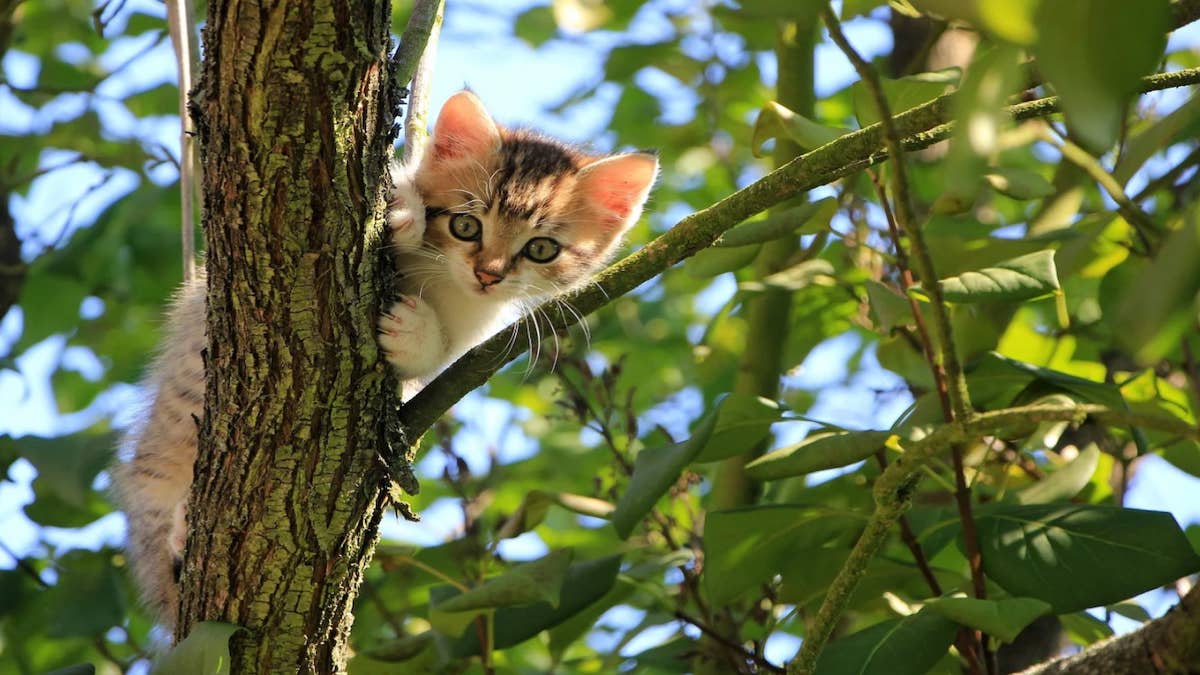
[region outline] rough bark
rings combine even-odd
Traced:
[[[177,637],[184,637],[198,621],[221,620],[246,628],[232,640],[233,672],[335,673],[344,670],[354,597],[371,554],[387,498],[380,457],[385,451],[394,383],[376,354],[375,325],[378,249],[392,118],[387,66],[389,3],[385,0],[279,0],[214,0],[208,4],[202,73],[194,103],[202,149],[204,217],[208,256],[208,385],[195,482],[189,508],[190,532],[182,578],[182,605]]]

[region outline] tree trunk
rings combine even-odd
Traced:
[[[194,103],[202,151],[208,278],[207,393],[189,515],[189,539],[182,577],[180,639],[199,621],[220,620],[246,628],[232,640],[233,672],[343,672],[354,598],[373,549],[387,497],[385,472],[376,457],[384,456],[395,382],[377,357],[374,325],[380,237],[393,112],[388,86],[389,4],[386,0],[281,0],[274,2],[211,0],[208,5],[202,74]]]

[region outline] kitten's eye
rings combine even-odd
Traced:
[[[537,237],[530,240],[524,248],[524,255],[535,262],[544,263],[548,263],[559,255],[561,248],[560,244],[553,239],[545,237]]]
[[[452,235],[459,239],[466,241],[474,241],[480,239],[481,235],[482,227],[481,223],[477,217],[469,214],[453,214],[450,220],[449,227]]]

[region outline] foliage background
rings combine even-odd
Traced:
[[[103,496],[115,434],[137,413],[136,381],[157,338],[158,316],[179,276],[176,95],[173,63],[159,4],[135,1],[95,6],[76,0],[28,0],[0,8],[3,81],[0,85],[0,186],[28,267],[16,306],[0,326],[0,545],[0,672],[40,672],[83,661],[107,670],[143,670],[152,630],[136,604],[118,551],[123,525]],[[614,501],[629,488],[619,458],[685,437],[732,385],[739,358],[751,340],[739,306],[754,250],[726,248],[697,257],[612,304],[561,345],[549,340],[462,403],[425,443],[419,525],[391,521],[357,615],[356,644],[365,649],[428,626],[429,588],[443,582],[424,568],[469,585],[513,562],[571,546],[580,561],[625,551],[623,573],[599,605],[563,629],[496,654],[497,666],[540,673],[557,661],[565,671],[638,666],[639,672],[676,671],[700,632],[674,612],[696,613],[685,576],[693,569],[711,465],[695,467],[659,509],[668,526],[640,529],[629,545],[600,519],[579,515],[534,495],[566,493]],[[741,13],[689,2],[620,0],[597,7],[580,1],[530,5],[450,2],[433,95],[434,108],[465,81],[505,124],[525,124],[602,149],[657,147],[665,169],[646,220],[631,236],[631,249],[766,172],[751,143],[756,115],[773,97],[776,71],[771,3],[745,3]],[[959,345],[965,356],[998,352],[1009,359],[1109,384],[1128,379],[1127,398],[1169,404],[1194,424],[1195,372],[1189,381],[1180,335],[1196,349],[1194,263],[1185,258],[1167,272],[1183,279],[1158,313],[1140,317],[1148,331],[1185,322],[1168,346],[1139,361],[1118,339],[1131,317],[1117,302],[1132,294],[1162,295],[1162,285],[1146,288],[1145,260],[1129,251],[1134,237],[1106,194],[1058,159],[1048,144],[1015,141],[989,160],[1028,186],[978,194],[968,215],[935,217],[928,227],[942,278],[1044,248],[1055,249],[1070,324],[1060,322],[1056,295],[1025,302],[960,306]],[[802,226],[800,242],[828,263],[794,292],[779,398],[794,414],[853,429],[888,429],[930,385],[927,367],[880,311],[875,282],[894,283],[885,222],[870,182],[863,176],[812,192],[844,207]],[[1132,195],[1181,164],[1186,169],[1139,200],[1164,232],[1190,227],[1197,129],[1190,89],[1143,96],[1129,119],[1114,172]],[[1172,511],[1183,526],[1200,521],[1200,503],[1193,499],[1200,449],[1180,444],[1130,463],[1128,438],[1101,435],[1096,463],[1075,500]],[[860,516],[869,510],[869,465],[837,478],[828,473],[771,483],[761,502],[819,504]],[[817,120],[827,127],[855,127],[860,109],[847,85],[858,77],[827,40],[817,47]],[[740,634],[776,665],[792,656],[812,602],[797,611],[739,612]],[[1081,644],[1163,612],[1177,596],[1163,591],[1068,619],[1068,636]],[[886,9],[860,1],[845,8],[850,39],[871,57],[892,52]],[[929,595],[898,543],[871,578],[905,604]],[[994,462],[977,476],[980,494],[1001,498],[1030,481],[1008,463]],[[1076,456],[1047,433],[1017,448],[1052,475]],[[913,180],[920,202],[931,206],[946,190],[945,162],[917,160]],[[857,603],[843,634],[896,615],[898,605],[873,598]],[[1163,68],[1196,67],[1195,29],[1173,33]],[[915,528],[926,538],[950,504],[932,496],[912,514]],[[953,588],[965,585],[961,552],[951,545],[934,562]],[[797,443],[818,425],[798,420],[774,427],[772,448]],[[853,525],[817,548],[843,557]],[[362,657],[352,667],[357,673],[393,668]],[[762,560],[778,571],[793,551]],[[434,665],[435,649],[417,658]],[[1047,392],[1063,381],[1044,377]],[[407,10],[397,7],[397,32]]]

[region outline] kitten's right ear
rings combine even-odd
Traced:
[[[429,151],[432,161],[452,161],[464,159],[481,159],[489,155],[499,147],[501,140],[498,128],[478,98],[469,91],[463,90],[450,97],[442,107],[435,126]]]

